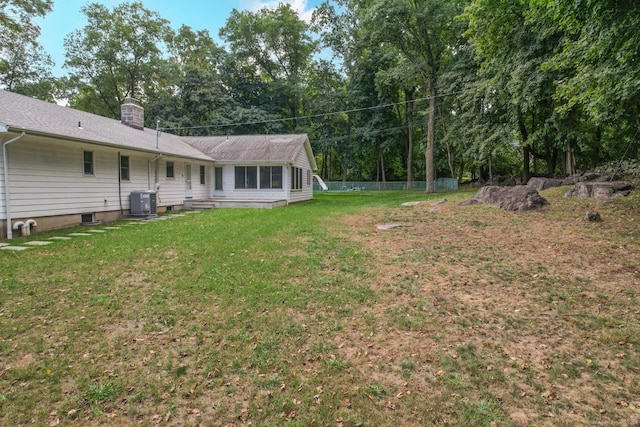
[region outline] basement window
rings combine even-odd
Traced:
[[[86,214],[81,214],[81,223],[84,224],[90,224],[94,223],[94,217],[93,213],[90,213]]]

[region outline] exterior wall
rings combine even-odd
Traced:
[[[303,181],[301,190],[297,190],[291,189],[291,180],[292,178],[291,173],[292,167],[287,168],[287,174],[288,179],[286,181],[287,188],[289,192],[289,202],[292,203],[313,199],[313,184],[311,176],[313,172],[305,150],[303,149],[298,153],[293,166],[303,169]]]
[[[94,145],[26,136],[7,146],[8,158],[9,185],[11,193],[10,203],[12,223],[19,220],[34,219],[39,223],[35,232],[81,224],[81,214],[93,214],[95,220],[104,222],[116,220],[129,213],[130,193],[135,190],[155,189],[156,163],[152,154]],[[159,169],[158,180],[160,188],[158,195],[158,212],[164,212],[169,206],[173,209],[181,209],[185,196],[185,181],[184,172],[186,162],[192,165],[193,197],[208,197],[211,180],[200,186],[199,166],[204,165],[208,172],[212,167],[201,161],[187,161],[178,158],[164,157],[158,160]],[[120,167],[118,153],[122,156],[129,156],[129,180],[119,181]],[[84,174],[83,161],[83,151],[91,151],[93,155],[94,174]],[[6,236],[6,211],[4,200],[4,187],[1,187],[0,221],[3,229],[0,239]],[[166,178],[166,161],[174,161],[174,178]],[[0,159],[0,178],[3,172]]]

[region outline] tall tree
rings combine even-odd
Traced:
[[[38,43],[37,38],[40,33],[40,29],[34,22],[34,18],[43,17],[52,9],[52,0],[2,0],[0,4],[0,87],[9,90],[44,100],[53,101],[56,83],[52,76],[51,70],[54,64],[50,57]]]
[[[255,13],[247,11],[241,12],[234,9],[225,25],[220,31],[220,35],[228,44],[232,55],[246,67],[253,67],[255,74],[269,84],[271,95],[281,107],[285,117],[294,119],[292,129],[297,125],[296,118],[303,112],[305,89],[305,74],[309,66],[315,46],[310,34],[310,28],[288,4],[281,4],[275,9],[264,8]]]
[[[562,70],[567,74],[566,78],[558,81],[557,98],[562,101],[561,109],[566,110],[580,105],[599,124],[612,120],[618,120],[630,113],[640,127],[640,39],[637,32],[640,27],[640,3],[633,1],[605,0],[570,0],[559,2],[548,0],[539,0],[541,7],[534,9],[535,13],[532,17],[547,29],[556,28],[562,31],[564,36],[555,55],[544,64],[546,70]]]
[[[163,48],[172,34],[168,21],[157,14],[145,8],[141,2],[121,3],[111,10],[98,3],[92,3],[82,8],[82,13],[86,16],[88,23],[83,29],[74,31],[65,38],[66,57],[65,66],[71,70],[71,77],[77,81],[79,86],[77,95],[71,100],[72,106],[101,115],[119,118],[120,106],[126,97],[139,98],[144,104],[157,86],[157,81],[162,80],[165,62],[162,58]]]
[[[425,92],[429,99],[429,107],[426,126],[427,134],[424,152],[426,169],[426,192],[436,192],[435,132],[437,109],[437,85],[443,59],[451,53],[451,47],[457,36],[456,32],[455,17],[463,11],[464,1],[447,0],[371,0],[360,2],[362,22],[366,28],[369,37],[384,46],[389,45],[398,50],[415,71],[418,83],[426,88]]]
[[[35,40],[40,33],[40,28],[33,22],[34,18],[43,17],[52,10],[53,0],[1,0],[0,5],[0,41],[4,47],[6,41],[20,37],[25,37],[30,40]]]

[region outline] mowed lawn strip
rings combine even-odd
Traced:
[[[542,192],[552,204],[540,212],[510,213],[486,206],[461,207],[456,204],[474,193],[447,194],[448,202],[432,207],[431,202],[444,196],[410,192],[317,194],[314,201],[273,210],[218,210],[101,233],[16,253],[0,252],[0,424],[81,425],[249,425],[564,425],[638,422],[640,403],[639,328],[640,236],[637,192],[612,204],[562,198],[563,190]],[[605,221],[591,224],[583,220],[585,211],[598,209]],[[400,223],[402,228],[380,231],[376,224]],[[423,201],[418,206],[400,206],[405,201]]]

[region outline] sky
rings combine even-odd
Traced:
[[[219,29],[224,26],[228,17],[233,9],[244,11],[256,11],[264,7],[274,8],[280,3],[288,3],[298,12],[302,19],[310,21],[313,9],[321,4],[322,0],[138,0],[143,3],[145,8],[158,13],[161,17],[170,21],[172,27],[177,30],[183,25],[190,26],[194,31],[201,30],[207,30],[217,43],[221,43],[218,37]],[[127,0],[54,0],[53,10],[43,18],[36,21],[41,29],[41,34],[38,40],[44,49],[51,57],[55,63],[53,71],[54,76],[59,77],[67,74],[67,70],[62,68],[65,58],[64,39],[68,34],[77,29],[81,29],[87,24],[80,8],[91,3],[99,3],[111,9]]]

